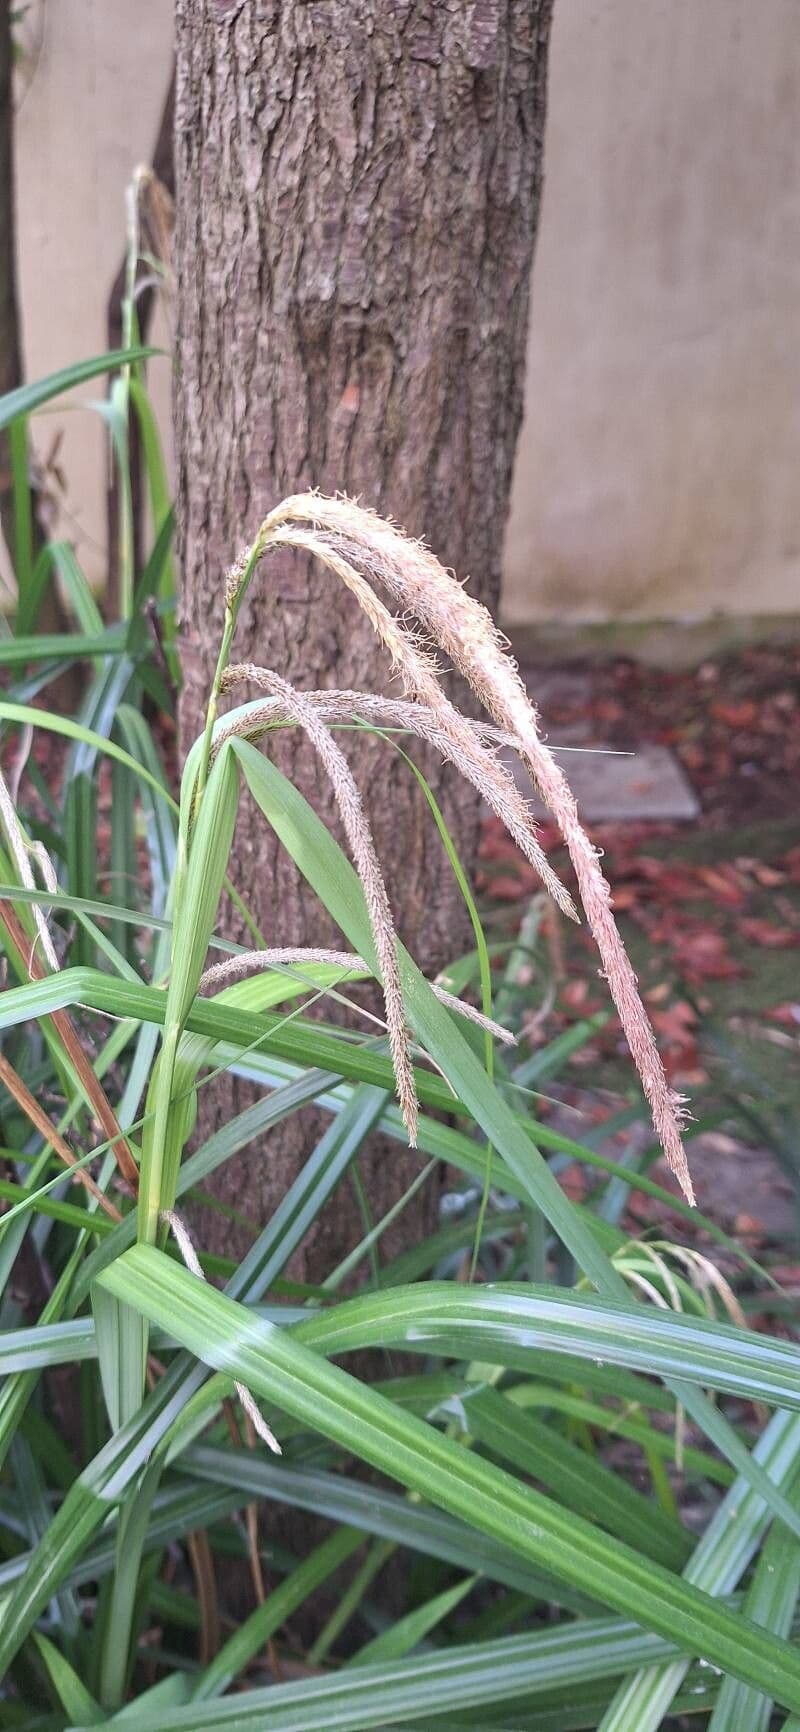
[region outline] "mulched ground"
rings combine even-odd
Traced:
[[[800,766],[800,644],[757,646],[716,661],[707,660],[696,669],[668,671],[621,659],[591,666],[530,671],[530,686],[538,698],[548,728],[587,726],[596,743],[628,751],[647,741],[670,747],[681,762],[701,801],[700,828],[722,831],[740,825],[799,818]],[[591,686],[587,713],[585,680]]]
[[[672,749],[698,796],[701,814],[692,824],[596,823],[589,828],[602,853],[616,908],[674,1086],[691,1094],[697,1116],[713,1111],[725,1124],[694,1162],[702,1197],[719,1219],[753,1241],[796,1235],[791,1199],[800,1182],[800,956],[800,645],[754,648],[693,670],[665,672],[626,661],[527,672],[546,730],[580,732],[586,743],[631,751],[649,741]],[[530,1003],[519,1012],[530,1045],[543,1045],[581,1018],[609,1007],[590,936],[560,921],[555,943],[541,943],[532,961]],[[630,1066],[614,1017],[574,1058],[559,1078],[565,1102],[587,1124],[600,1120],[630,1087]],[[513,936],[539,887],[535,876],[494,818],[487,819],[483,833],[480,882],[490,933],[496,938]],[[567,882],[572,874],[554,827],[544,824],[541,840]],[[539,1013],[547,996],[554,998],[545,1015]]]

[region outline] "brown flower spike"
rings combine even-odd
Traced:
[[[574,915],[571,900],[542,853],[529,809],[493,749],[492,731],[467,721],[443,692],[431,648],[442,651],[468,683],[505,737],[509,736],[561,832],[573,864],[585,912],[667,1161],[691,1203],[694,1196],[681,1134],[686,1105],[670,1090],[633,969],[612,914],[611,893],[593,846],[582,825],[568,781],[540,735],[536,711],[490,615],[424,545],[347,498],[308,493],[289,497],[264,520],[255,545],[260,556],[283,546],[305,550],[329,568],[354,594],[384,645],[412,703],[401,705],[405,724],[436,745],[481,790],[538,871],[562,910]],[[412,1072],[404,1043],[389,901],[377,889],[373,868],[377,863],[366,823],[348,788],[350,821],[342,814],[370,908],[380,960],[398,1087],[410,1132],[416,1119]],[[294,693],[273,673],[248,667],[230,668],[224,684],[247,677],[272,692],[286,720],[295,720],[311,734],[336,785],[331,746],[341,756],[324,722],[338,718],[336,700],[350,704],[350,715],[370,720],[391,709],[391,702],[359,693]],[[259,719],[256,706],[229,731],[257,731]],[[377,585],[404,611],[402,621],[378,598]],[[261,730],[280,718],[265,705]],[[414,616],[419,629],[409,630],[405,615]]]

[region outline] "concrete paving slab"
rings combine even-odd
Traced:
[[[598,750],[575,750],[574,729],[567,740],[554,729],[549,736],[549,743],[570,781],[581,815],[589,822],[647,820],[673,822],[690,821],[697,817],[700,809],[698,801],[677,759],[665,746],[645,744],[633,754],[625,755]],[[512,752],[506,757],[521,788],[527,792],[531,784]]]

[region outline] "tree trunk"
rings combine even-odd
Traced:
[[[180,714],[184,749],[199,730],[219,641],[226,567],[281,496],[310,486],[349,492],[419,535],[493,608],[498,600],[502,541],[523,390],[529,277],[540,197],[550,0],[248,0],[177,0],[176,155],[178,318],[176,421],[186,683]],[[388,671],[364,618],[326,572],[285,558],[261,569],[239,623],[234,658],[270,665],[299,686],[386,687]],[[401,936],[430,976],[462,948],[469,929],[434,826],[409,769],[387,745],[360,737],[346,747],[367,803]],[[247,809],[237,831],[235,873],[270,943],[321,942],[329,936],[320,910],[257,817]],[[267,1217],[311,1144],[307,1116],[223,1173],[221,1191],[260,1223]],[[475,857],[479,814],[474,793],[428,759],[423,760],[468,869]],[[373,1150],[365,1176],[376,1217],[407,1186],[419,1163],[395,1146]],[[298,1272],[313,1277],[353,1242],[355,1217],[345,1194],[326,1215]],[[303,737],[287,732],[270,751],[329,819],[331,795]],[[243,1093],[229,1081],[216,1094],[206,1126],[240,1108]],[[433,1203],[403,1216],[394,1246],[418,1232]]]

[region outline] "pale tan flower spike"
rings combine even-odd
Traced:
[[[612,914],[611,894],[595,850],[582,825],[568,781],[539,733],[537,713],[488,610],[471,596],[424,545],[351,500],[309,493],[289,497],[264,520],[256,544],[261,554],[282,547],[306,550],[325,565],[352,591],[387,650],[411,703],[401,705],[359,693],[296,693],[271,672],[246,666],[229,669],[225,682],[246,678],[273,692],[274,710],[265,701],[263,723],[266,728],[282,717],[300,723],[313,739],[335,783],[347,834],[362,877],[378,949],[399,1092],[407,1122],[415,1123],[413,1075],[399,1031],[404,1028],[394,952],[394,931],[377,860],[361,811],[347,783],[348,823],[338,790],[344,786],[340,752],[324,723],[340,719],[345,709],[368,720],[395,719],[438,747],[483,794],[535,866],[560,908],[574,916],[573,904],[540,849],[529,808],[494,750],[493,731],[468,721],[443,692],[432,648],[444,652],[520,755],[539,794],[557,822],[571,858],[586,915],[667,1161],[690,1202],[694,1197],[681,1134],[686,1105],[670,1089],[633,970]],[[377,584],[404,612],[399,620],[374,591]],[[425,639],[405,624],[408,613],[416,619]],[[259,721],[250,710],[247,731]]]

